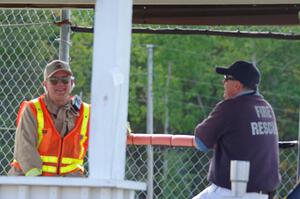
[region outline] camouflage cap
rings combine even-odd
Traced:
[[[46,65],[44,72],[44,80],[45,80],[50,77],[54,74],[59,71],[64,71],[70,74],[70,75],[74,75],[73,74],[70,67],[68,63],[60,60],[54,60],[52,61]]]

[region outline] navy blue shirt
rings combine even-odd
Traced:
[[[250,162],[250,168],[249,179],[247,188],[247,192],[268,191],[274,191],[280,182],[278,144],[278,134],[275,116],[272,108],[269,103],[256,93],[254,92],[219,102],[208,117],[196,127],[195,132],[196,139],[200,139],[207,148],[214,148],[214,154],[210,164],[208,177],[209,181],[221,187],[231,189],[230,174],[230,160],[244,160]]]

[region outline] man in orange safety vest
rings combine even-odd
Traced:
[[[15,139],[14,158],[12,163],[12,167],[7,175],[22,176],[84,176],[84,159],[88,147],[89,129],[90,105],[85,103],[77,96],[71,96],[71,92],[74,86],[74,78],[69,64],[60,60],[54,60],[46,65],[44,72],[44,77],[43,86],[46,92],[39,97],[30,101],[26,101],[21,104],[17,118],[17,126]]]

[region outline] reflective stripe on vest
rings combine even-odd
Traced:
[[[42,161],[42,162],[49,163],[58,163],[58,157],[54,156],[40,156]]]
[[[44,165],[43,164],[42,169],[43,172],[52,173],[56,173],[57,171],[57,167],[53,166]]]
[[[37,118],[38,132],[38,143],[37,148],[38,148],[42,140],[43,136],[44,121],[44,117],[40,102],[39,103],[38,99],[33,99],[32,101],[36,109],[37,114]]]
[[[83,159],[68,158],[62,158],[61,163],[64,164],[78,164],[82,165],[83,163]]]
[[[84,156],[83,158],[84,150],[84,146],[83,146],[87,138],[86,134],[87,132],[88,126],[88,122],[90,111],[90,106],[88,104],[84,103],[83,104],[84,110],[83,115],[83,119],[81,129],[80,136],[81,134],[81,139],[80,143],[81,149],[79,157],[79,159],[82,159],[83,161]]]
[[[42,175],[42,170],[41,170],[37,168],[34,168],[30,170],[24,175],[27,176],[37,176]]]
[[[82,166],[83,165],[75,164],[70,164],[72,165],[65,166],[61,166],[60,169],[60,173],[63,174],[67,173],[79,168],[82,172],[84,170]]]

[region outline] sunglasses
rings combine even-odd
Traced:
[[[70,76],[66,76],[68,77],[52,77],[48,78],[48,80],[52,85],[56,85],[60,82],[64,83],[62,84],[67,84],[71,81],[69,80],[73,80],[74,78]]]
[[[233,80],[237,80],[233,77],[228,75],[224,75],[224,81]]]

